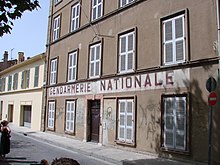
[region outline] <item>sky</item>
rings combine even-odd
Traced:
[[[19,52],[24,52],[25,58],[35,56],[46,51],[46,45],[47,33],[48,23],[49,9],[49,5],[50,1],[48,0],[39,0],[40,6],[42,7],[37,10],[31,11],[33,12],[27,11],[25,12],[20,19],[13,21],[14,25],[12,28],[11,34],[4,34],[3,37],[0,37],[0,61],[2,61],[4,52],[8,51],[9,55],[8,58],[9,60],[13,59],[17,59],[18,53]]]

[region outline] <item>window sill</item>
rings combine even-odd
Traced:
[[[124,146],[132,147],[136,147],[136,144],[134,143],[128,143],[117,140],[116,139],[116,144]]]
[[[186,151],[184,150],[170,148],[162,147],[159,149],[163,152],[171,153],[176,154],[186,155],[190,155],[190,153],[187,149]]]
[[[75,133],[74,132],[66,131],[65,130],[65,134],[73,136],[75,136]]]

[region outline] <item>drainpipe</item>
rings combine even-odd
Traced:
[[[219,2],[220,4],[219,0],[216,0],[216,11],[217,25],[217,53],[219,57],[220,55],[220,21],[219,18],[220,20],[219,16],[219,11],[220,13],[219,8],[219,4],[220,6]],[[220,75],[219,77],[220,71],[220,64],[219,62],[218,71],[218,84],[220,83],[219,79],[220,81]]]
[[[51,25],[49,26],[48,27],[48,32],[47,39],[46,50],[45,67],[45,75],[44,92],[44,103],[43,107],[44,111],[44,121],[43,132],[47,131],[46,130],[46,123],[47,119],[46,117],[47,113],[46,109],[47,105],[47,93],[48,81],[49,59],[50,55],[50,51],[51,35],[52,31],[53,15],[53,0],[50,0],[50,5],[49,10],[50,8],[48,20],[48,25]]]

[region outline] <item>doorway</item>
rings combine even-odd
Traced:
[[[89,141],[95,142],[98,143],[99,141],[99,135],[100,119],[100,100],[94,100],[89,102],[89,121],[91,122],[88,122],[90,128]]]
[[[13,122],[13,115],[14,105],[10,104],[8,106],[8,117],[7,118],[8,122]]]
[[[26,106],[25,104],[24,109],[24,115],[23,113],[24,119],[24,127],[32,128],[31,127],[31,106]]]

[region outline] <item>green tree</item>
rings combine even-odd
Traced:
[[[4,34],[9,33],[11,32],[13,24],[13,21],[19,18],[21,18],[22,14],[26,11],[32,11],[40,7],[38,0],[0,0],[0,36],[1,38]]]

